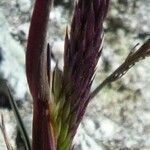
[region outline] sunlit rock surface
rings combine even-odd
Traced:
[[[25,53],[24,49],[20,44],[19,42],[13,39],[10,33],[10,27],[5,17],[2,12],[2,10],[0,10],[0,21],[1,19],[0,26],[0,30],[1,34],[0,39],[1,52],[3,55],[3,59],[0,66],[0,70],[3,75],[4,78],[9,80],[10,85],[13,87],[14,87],[15,95],[17,98],[22,99],[26,93],[27,89],[27,85],[25,75],[24,64],[25,66]]]

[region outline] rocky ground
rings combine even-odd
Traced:
[[[126,74],[123,78],[112,84],[104,88],[97,97],[92,100],[88,108],[84,118],[80,126],[74,142],[75,142],[75,150],[150,150],[150,96],[149,92],[150,88],[150,60],[148,57],[147,59],[139,63]],[[31,136],[31,122],[32,118],[31,114],[32,110],[32,101],[29,94],[25,74],[25,51],[28,32],[33,5],[33,0],[10,0],[12,1],[1,0],[0,3],[0,77],[7,79],[12,90],[14,97],[20,105],[20,111]],[[98,65],[97,74],[93,85],[93,89],[122,62],[129,52],[138,42],[142,44],[144,40],[150,37],[150,17],[149,13],[150,5],[149,0],[112,0],[107,20],[105,24],[105,39],[103,53],[100,61]],[[66,27],[69,23],[72,15],[72,3],[68,3],[67,1],[60,1],[56,1],[50,17],[49,41],[53,47],[53,51],[59,61],[59,66],[62,67],[63,41]],[[12,111],[2,108],[1,108],[0,113],[3,113],[7,131],[11,143],[15,148],[16,124]],[[0,131],[0,150],[6,149],[2,135]],[[0,108],[2,103],[2,99],[0,96]],[[53,61],[53,67],[55,65]]]

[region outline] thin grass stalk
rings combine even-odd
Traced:
[[[2,132],[6,146],[7,150],[13,150],[13,149],[8,139],[8,137],[6,133],[5,125],[3,116],[1,113],[1,119],[0,128]]]
[[[132,50],[126,58],[124,62],[110,75],[99,85],[93,90],[90,97],[91,97],[92,100],[106,85],[107,85],[119,79],[125,75],[129,69],[130,69],[138,62],[150,56],[150,39],[148,39],[143,45],[138,48],[138,50],[134,51]]]
[[[21,116],[17,107],[17,105],[14,99],[13,98],[13,97],[9,88],[6,82],[6,80],[0,80],[0,86],[1,84],[0,89],[0,93],[6,96],[10,104],[14,114],[15,118],[17,122],[17,124],[18,126],[23,139],[23,141],[27,150],[31,150],[31,147],[30,140],[25,127],[24,124],[23,120],[22,120]]]

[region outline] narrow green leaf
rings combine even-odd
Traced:
[[[64,122],[66,123],[62,123],[61,128],[60,136],[59,137],[58,142],[59,144],[63,144],[63,143],[65,140],[67,136],[69,128],[69,126],[68,122]]]
[[[58,66],[57,64],[53,73],[53,77],[52,90],[54,97],[55,102],[58,102],[62,88],[62,72],[58,67]]]

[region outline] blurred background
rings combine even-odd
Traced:
[[[150,59],[148,58],[138,63],[122,78],[116,82],[107,86],[93,99],[89,105],[83,120],[79,128],[74,141],[75,145],[75,150],[150,150],[150,78]],[[34,0],[0,0],[0,79],[7,79],[12,92],[13,96],[16,101],[31,139],[32,102],[26,81],[25,70],[25,55],[28,32],[31,16],[33,8]],[[142,44],[146,39],[150,38],[150,0],[111,0],[108,17],[104,25],[105,33],[105,38],[103,52],[97,67],[96,76],[92,89],[94,89],[99,84],[113,71],[121,64],[133,47],[138,43]],[[63,60],[64,38],[66,27],[70,25],[75,1],[73,0],[54,0],[54,6],[50,15],[49,21],[48,42],[52,45],[52,50],[55,56],[59,61],[59,67],[63,68]],[[14,116],[7,99],[1,93],[0,98],[0,113],[4,114],[4,119],[9,140],[14,149],[22,150],[20,137],[18,133]],[[0,131],[0,150],[5,150],[6,148],[2,134]],[[52,67],[53,69],[56,63],[52,61]]]

